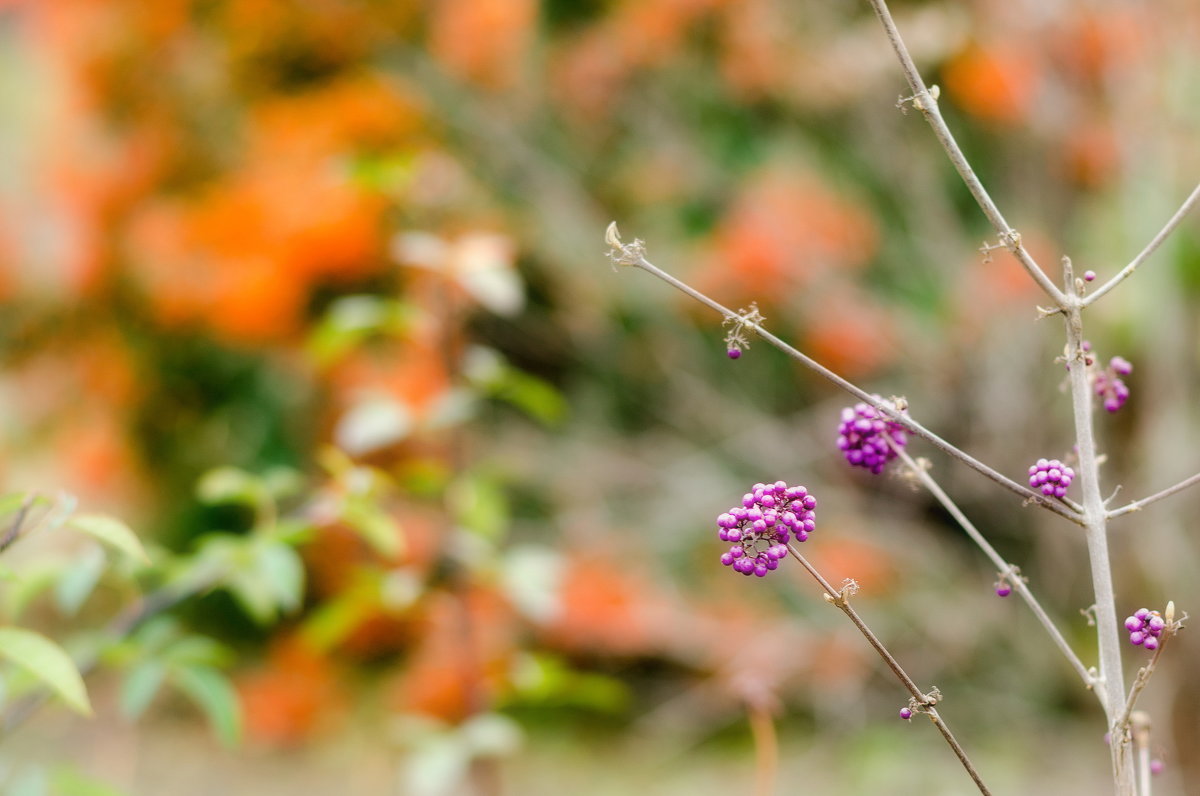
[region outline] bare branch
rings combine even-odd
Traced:
[[[1056,501],[1052,501],[1007,477],[944,440],[907,415],[876,396],[872,395],[825,367],[742,315],[724,306],[649,262],[646,258],[640,241],[618,248],[618,253],[609,256],[615,263],[635,266],[657,277],[729,319],[734,319],[772,345],[858,399],[874,407],[887,417],[998,484],[1022,497],[1026,502],[1035,504],[1078,524],[1082,524],[1081,516],[1068,505]],[[635,253],[629,250],[636,244],[639,248]]]
[[[908,453],[895,445],[884,434],[884,438],[912,473],[939,502],[1003,575],[1007,575],[1009,582],[1030,608],[1056,645],[1083,680],[1085,687],[1094,692],[1103,706],[1105,693],[1095,687],[1097,680],[1079,658],[1032,593],[1017,567],[1006,561],[992,546],[928,472],[927,468],[914,461]]]
[[[1110,519],[1141,510],[1145,506],[1181,491],[1200,482],[1200,472],[1178,483],[1159,492],[1108,512],[1106,516]]]
[[[1029,275],[1058,306],[1064,306],[1065,296],[1043,271],[1022,244],[1020,234],[1008,224],[973,170],[948,127],[938,108],[936,87],[932,90],[927,88],[900,35],[885,0],[869,0],[885,30],[913,93],[912,101],[915,108],[923,114],[956,170],[999,237],[1001,245],[1009,249]]]
[[[1200,203],[1200,184],[1198,184],[1176,212],[1159,232],[1135,258],[1117,274],[1085,298],[1082,306],[1088,306],[1093,303],[1131,275],[1165,240],[1182,221],[1187,214]]]
[[[918,711],[927,715],[951,748],[981,793],[989,796],[990,792],[964,750],[936,710],[940,695],[936,688],[928,693],[922,691],[860,617],[850,603],[849,595],[857,587],[851,582],[840,589],[835,589],[799,551],[794,543],[788,543],[788,550],[793,555],[824,590],[824,599],[843,611],[913,698],[909,701]]]

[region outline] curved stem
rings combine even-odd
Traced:
[[[1199,183],[1176,212],[1159,232],[1135,258],[1116,275],[1087,296],[1083,301],[1083,307],[1088,306],[1110,291],[1118,284],[1130,276],[1165,240],[1181,222],[1186,215],[1200,202],[1200,185]]]
[[[884,435],[889,444],[913,474],[939,502],[1002,574],[1010,575],[1009,582],[1026,603],[1064,656],[1080,676],[1087,688],[1095,693],[1099,701],[1104,704],[1104,692],[1094,688],[1096,680],[1079,658],[1035,597],[1017,568],[1008,562],[999,554],[933,478],[929,474],[926,468],[914,461],[908,453],[895,445]]]
[[[922,691],[860,617],[849,601],[849,588],[835,589],[799,551],[794,543],[788,543],[788,548],[791,555],[800,563],[825,591],[824,598],[838,608],[847,616],[909,693],[921,711],[928,716],[957,757],[982,794],[990,796],[990,792],[964,750],[937,711],[935,706],[938,700],[936,689],[928,694]]]
[[[1078,524],[1082,524],[1081,516],[1068,506],[1052,501],[1005,476],[939,437],[906,414],[899,412],[889,403],[869,394],[857,386],[809,357],[755,323],[746,320],[743,316],[724,306],[654,265],[638,252],[635,256],[619,261],[639,268],[655,276],[728,318],[737,320],[764,340],[858,399],[874,407],[891,420],[903,426],[909,431],[1002,486],[1024,498],[1026,502],[1035,504]],[[626,249],[633,248],[631,243]]]
[[[900,63],[913,95],[913,105],[923,114],[959,175],[998,235],[1001,243],[1010,250],[1029,275],[1060,308],[1065,306],[1065,296],[1043,271],[1021,243],[1020,235],[1009,225],[973,170],[941,115],[936,96],[928,90],[899,33],[885,0],[869,0],[884,29]]]

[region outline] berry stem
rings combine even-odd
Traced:
[[[1079,479],[1082,485],[1084,526],[1094,591],[1100,679],[1105,696],[1103,702],[1109,725],[1125,699],[1118,621],[1116,613],[1111,566],[1107,544],[1106,513],[1099,483],[1099,469],[1092,418],[1093,397],[1084,362],[1085,353],[1080,300],[1072,296],[1071,304],[1064,313],[1069,363],[1074,364],[1069,370],[1076,439],[1079,457]],[[1134,789],[1131,749],[1126,741],[1114,735],[1110,744],[1115,791],[1120,796],[1132,796]]]
[[[825,599],[838,608],[847,616],[905,688],[913,697],[922,712],[928,716],[957,757],[982,794],[990,796],[990,792],[964,750],[936,710],[936,699],[922,691],[860,617],[849,601],[850,588],[835,589],[801,553],[794,543],[788,543],[790,553],[808,572],[825,591]]]
[[[1052,501],[1007,477],[961,450],[924,427],[909,415],[898,411],[888,402],[870,394],[809,357],[757,324],[745,320],[742,316],[651,263],[643,256],[639,254],[622,263],[635,266],[660,279],[727,318],[741,319],[745,328],[751,330],[765,341],[858,399],[873,407],[890,420],[929,442],[944,452],[1026,500],[1061,516],[1077,524],[1083,524],[1082,516],[1068,504],[1056,500]]]
[[[928,472],[927,468],[921,466],[905,451],[897,446],[893,446],[898,456],[913,474],[938,501],[1002,574],[1011,574],[1008,581],[1026,603],[1068,661],[1081,677],[1086,687],[1094,692],[1100,702],[1104,704],[1105,692],[1095,688],[1097,680],[1082,662],[1040,604],[1015,566],[1005,560],[986,539]]]
[[[1053,299],[1056,306],[1062,308],[1066,306],[1066,297],[1047,276],[1021,243],[1020,235],[1009,225],[973,170],[942,116],[935,95],[928,90],[902,39],[885,0],[869,0],[884,29],[901,66],[914,97],[913,104],[924,116],[957,172],[998,235],[1002,244],[1011,251],[1021,265],[1045,293]]]
[[[1165,240],[1182,221],[1190,211],[1200,203],[1200,184],[1198,184],[1176,212],[1140,253],[1134,259],[1112,278],[1087,296],[1083,301],[1082,305],[1086,307],[1093,303],[1131,275]]]
[[[1140,668],[1135,678],[1121,713],[1110,725],[1111,737],[1115,739],[1120,737],[1127,736],[1130,731],[1130,718],[1134,711],[1138,699],[1156,668],[1159,659],[1167,642],[1174,633],[1176,628],[1173,623],[1169,623],[1164,630],[1158,641],[1158,645],[1148,663]]]

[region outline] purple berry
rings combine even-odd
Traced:
[[[851,465],[868,469],[875,474],[881,473],[887,463],[897,457],[894,448],[903,448],[907,442],[907,433],[903,426],[886,418],[881,412],[869,404],[863,402],[842,410],[837,446]]]
[[[1064,497],[1075,475],[1073,469],[1058,460],[1048,460],[1043,458],[1027,469],[1029,477],[1028,482],[1030,486],[1041,491],[1044,495],[1054,497]]]
[[[913,712],[909,708],[905,707],[900,710],[899,713],[900,718],[907,721],[911,719]]]
[[[1129,633],[1129,639],[1131,644],[1153,651],[1159,647],[1161,636],[1167,628],[1167,623],[1158,612],[1143,608],[1124,620],[1124,627]]]
[[[1131,363],[1122,357],[1116,356],[1111,359],[1107,368],[1103,371],[1093,374],[1093,385],[1095,394],[1101,398],[1105,409],[1111,413],[1119,410],[1126,402],[1130,394],[1128,387],[1121,378],[1132,373],[1133,367]]]
[[[731,359],[736,360],[741,356],[741,350],[736,348],[730,348],[727,352],[727,356]]]
[[[1083,275],[1083,279],[1087,282],[1095,281],[1096,276],[1095,272],[1091,270],[1087,270]]]
[[[1152,759],[1150,762],[1150,770],[1151,774],[1156,776],[1162,773],[1165,768],[1165,765],[1161,759]]]
[[[815,528],[815,509],[817,502],[804,486],[790,487],[783,480],[769,484],[757,483],[743,496],[742,506],[733,507],[717,517],[718,536],[722,541],[735,543],[721,557],[721,563],[743,574],[761,577],[778,568],[779,564],[789,553],[788,546],[789,540],[804,541]]]
[[[1012,587],[1007,584],[998,584],[995,589],[996,595],[1000,597],[1006,597],[1010,595],[1012,591]]]

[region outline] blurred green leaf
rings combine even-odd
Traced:
[[[257,571],[266,583],[270,585],[277,605],[285,612],[290,612],[299,608],[303,597],[304,587],[304,566],[298,553],[288,544],[266,541],[257,545]]]
[[[206,715],[218,738],[227,746],[235,746],[240,739],[242,730],[241,707],[236,692],[227,677],[214,668],[203,666],[189,666],[171,670],[172,680]]]
[[[221,467],[209,471],[202,476],[197,486],[197,496],[202,502],[210,504],[230,503],[241,504],[257,509],[266,497],[267,491],[262,479],[241,469],[230,467]]]
[[[69,767],[63,767],[55,770],[52,779],[53,789],[57,796],[124,796],[123,792],[97,780],[82,774]]]
[[[92,710],[82,678],[75,664],[68,655],[58,644],[39,634],[22,628],[4,627],[0,629],[0,656],[21,667],[50,688],[73,710],[84,715],[92,715]]]
[[[156,660],[146,660],[133,667],[124,678],[120,689],[119,704],[121,714],[126,718],[132,720],[141,716],[160,689],[168,672],[166,665]]]
[[[332,303],[311,334],[307,342],[309,351],[319,364],[324,365],[330,363],[354,348],[373,335],[383,333],[401,334],[410,327],[414,314],[412,307],[404,302],[372,295],[356,295],[340,298]]]
[[[342,519],[355,531],[377,552],[386,558],[392,558],[399,555],[404,549],[402,530],[398,522],[369,497],[347,499],[343,509]]]
[[[479,345],[470,349],[465,359],[463,370],[471,384],[485,395],[507,402],[534,418],[548,425],[557,425],[566,417],[568,405],[561,393],[547,382],[510,365],[494,350]]]
[[[55,599],[60,611],[69,616],[74,615],[89,597],[105,571],[107,560],[102,547],[91,543],[76,559],[63,569],[55,585]]]
[[[174,665],[203,665],[217,667],[231,663],[232,654],[228,648],[214,639],[204,635],[190,634],[181,637],[164,647],[160,652],[162,661]]]
[[[515,690],[509,698],[514,703],[580,708],[605,713],[618,713],[628,709],[631,702],[631,694],[628,686],[617,678],[574,669],[555,655],[531,655],[522,656],[515,671],[513,681]]]
[[[66,522],[67,526],[94,537],[133,558],[148,564],[150,560],[136,534],[124,523],[112,517],[100,515],[75,515]]]
[[[43,561],[27,568],[18,574],[18,580],[6,591],[7,603],[6,608],[10,617],[16,618],[22,615],[32,601],[44,592],[53,587],[59,577],[63,563],[56,561]]]
[[[506,493],[494,477],[475,472],[462,475],[451,488],[451,499],[454,515],[459,525],[488,540],[496,541],[502,538],[509,525],[509,507]]]

